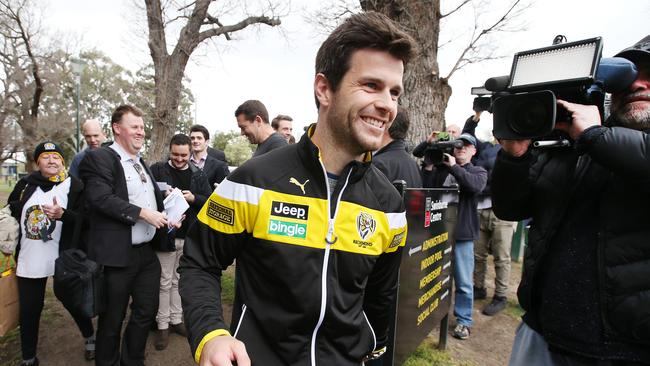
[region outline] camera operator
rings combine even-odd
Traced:
[[[480,117],[485,109],[475,100],[473,108],[475,113],[467,119],[463,128],[463,133],[468,133],[477,138],[477,153],[472,159],[473,164],[484,168],[488,173],[488,182],[478,198],[478,211],[480,227],[479,237],[474,246],[474,252],[475,266],[473,279],[474,283],[474,300],[487,299],[486,278],[489,252],[494,256],[495,282],[495,289],[491,302],[481,310],[484,315],[493,316],[506,308],[507,304],[507,298],[511,266],[511,259],[510,255],[512,238],[516,228],[517,222],[502,220],[496,217],[492,209],[492,204],[490,188],[491,182],[491,174],[498,152],[502,147],[498,144],[494,144],[490,141],[481,141],[476,136],[475,131],[480,121]]]
[[[515,220],[532,217],[521,282],[518,292],[519,302],[526,312],[516,334],[509,365],[627,365],[650,364],[650,184],[650,35],[617,55],[635,63],[639,71],[636,79],[626,90],[612,95],[611,116],[602,127],[597,106],[587,106],[558,100],[558,104],[571,114],[571,122],[555,124],[557,129],[567,134],[574,143],[574,148],[530,150],[530,140],[503,140],[492,175],[492,195],[494,212],[502,219]]]
[[[478,195],[486,185],[487,179],[487,173],[485,169],[473,165],[470,160],[476,153],[477,140],[469,134],[461,134],[458,140],[463,141],[463,146],[454,148],[453,155],[444,152],[442,164],[428,165],[422,170],[424,187],[446,187],[457,184],[460,191],[456,202],[450,202],[449,209],[450,214],[446,224],[454,250],[454,271],[455,295],[454,314],[457,318],[457,324],[453,332],[454,337],[465,340],[469,337],[472,324],[473,294],[473,284],[472,280],[474,265],[473,242],[478,238],[479,226],[477,211]]]

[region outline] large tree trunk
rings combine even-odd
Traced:
[[[415,145],[423,140],[434,130],[442,130],[445,124],[444,113],[451,94],[451,88],[446,80],[440,76],[437,60],[440,17],[440,0],[360,0],[361,8],[366,11],[374,10],[383,13],[397,22],[414,37],[420,48],[420,56],[412,59],[405,70],[404,81],[405,93],[400,99],[400,104],[408,109],[411,122],[408,140]]]

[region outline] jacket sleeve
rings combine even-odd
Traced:
[[[402,203],[399,213],[389,213],[390,242],[385,245],[385,251],[378,258],[368,279],[365,290],[363,309],[375,333],[377,343],[375,350],[378,350],[387,345],[391,316],[396,310],[393,306],[396,301],[398,277],[402,253],[406,240],[407,226],[404,208]]]
[[[196,184],[195,191],[191,192],[194,194],[195,198],[194,202],[191,205],[198,211],[203,207],[206,202],[212,191],[206,175],[200,170],[196,176]]]
[[[577,148],[584,151],[591,156],[593,160],[615,173],[631,179],[637,180],[647,188],[650,181],[650,135],[644,132],[627,128],[619,127],[608,128],[608,127],[599,126],[586,129],[578,139],[577,144]]]
[[[21,196],[27,185],[27,183],[24,178],[21,178],[16,184],[13,189],[8,198],[7,202],[10,207],[11,213],[14,218],[20,223],[20,218],[22,205],[20,201]]]
[[[457,164],[450,168],[450,172],[458,182],[460,190],[470,193],[480,193],[486,185],[487,181],[487,173],[484,168],[471,166],[469,170]]]
[[[115,191],[116,178],[113,166],[114,161],[109,152],[96,150],[86,154],[86,156],[80,164],[79,172],[86,188],[86,192],[92,193],[85,195],[86,203],[93,209],[120,222],[130,225],[135,225],[139,217],[141,208],[118,196]]]
[[[530,205],[533,189],[533,185],[530,176],[530,170],[534,161],[534,158],[530,151],[526,153],[521,157],[517,158],[510,156],[502,148],[498,153],[491,177],[491,187],[492,207],[496,216],[502,220],[517,221],[531,217],[531,209]]]
[[[422,142],[415,147],[412,152],[413,155],[418,158],[422,158],[429,144],[426,140]]]
[[[473,117],[475,116],[471,115],[465,122],[464,126],[463,127],[462,133],[468,133],[475,137],[476,139],[475,131],[478,125],[478,121],[474,121]]]
[[[250,229],[249,224],[252,220],[247,220],[251,209],[244,203],[227,198],[219,192],[237,190],[227,179],[210,197],[197,216],[197,222],[191,226],[186,236],[184,247],[184,253],[181,258],[178,271],[180,275],[179,286],[185,321],[187,325],[190,348],[198,364],[204,344],[217,336],[230,334],[224,321],[221,300],[221,274],[234,260],[241,249],[248,242]]]

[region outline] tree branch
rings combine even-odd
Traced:
[[[441,19],[450,15],[451,15],[459,10],[465,5],[471,1],[472,0],[464,0],[463,2],[459,4],[456,8],[445,14],[440,14],[439,18]]]
[[[280,18],[272,18],[264,16],[256,16],[254,17],[249,17],[238,23],[231,25],[226,26],[222,26],[218,28],[214,28],[204,31],[199,34],[200,42],[206,39],[224,34],[241,30],[251,25],[256,24],[265,24],[271,26],[277,26],[281,24]]]

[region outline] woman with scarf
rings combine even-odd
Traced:
[[[55,260],[61,252],[80,239],[82,217],[79,212],[82,206],[83,183],[75,177],[67,177],[61,148],[54,143],[48,141],[40,144],[35,148],[34,157],[38,169],[17,182],[8,199],[12,214],[20,223],[20,239],[16,251],[17,273],[20,307],[20,331],[22,358],[21,366],[39,365],[36,355],[40,318],[43,307],[47,278],[54,274]],[[94,357],[94,329],[90,318],[82,318],[72,315],[85,339],[85,358],[91,361]]]

